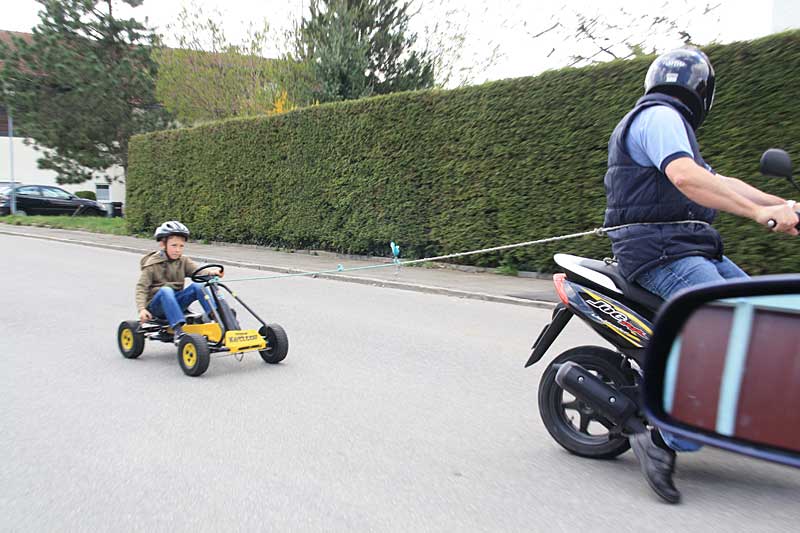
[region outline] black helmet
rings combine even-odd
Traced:
[[[168,221],[159,226],[154,232],[154,236],[157,241],[167,238],[174,235],[182,236],[187,239],[190,234],[189,230],[185,225],[178,221]]]
[[[689,107],[693,115],[690,121],[695,129],[701,125],[713,104],[715,89],[715,75],[714,70],[706,54],[700,50],[693,48],[682,48],[665,53],[657,57],[650,66],[645,79],[645,93],[659,92],[676,97]]]

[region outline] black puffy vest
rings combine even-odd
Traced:
[[[697,165],[705,167],[694,132],[685,115],[691,111],[678,100],[664,94],[652,94],[641,98],[633,109],[620,122],[612,133],[609,144],[608,170],[604,179],[607,202],[604,223],[606,227],[639,222],[663,222],[688,220],[713,221],[716,211],[693,202],[677,189],[658,168],[640,166],[628,154],[625,144],[626,135],[633,120],[640,111],[655,105],[666,105],[678,111],[684,124]],[[609,232],[613,254],[618,260],[621,273],[629,280],[635,280],[638,275],[658,265],[689,256],[704,256],[710,258],[721,258],[723,251],[722,241],[718,232],[709,226],[689,223],[666,225],[640,225]]]

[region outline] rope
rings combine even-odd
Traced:
[[[450,259],[467,256],[500,251],[572,239],[592,235],[601,237],[610,232],[635,226],[686,224],[698,224],[711,227],[709,223],[703,221],[685,220],[686,221],[642,223],[636,223],[607,227],[601,227],[586,231],[558,236],[516,243],[468,251],[412,260],[398,260],[399,248],[393,241],[390,245],[394,257],[393,262],[346,268],[339,264],[337,268],[319,271],[228,279],[223,280],[226,284],[234,282],[278,279],[296,277],[303,277],[393,267],[397,267]]]

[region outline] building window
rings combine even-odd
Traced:
[[[108,184],[96,184],[96,197],[98,201],[110,201],[110,192]]]

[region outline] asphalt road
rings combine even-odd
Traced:
[[[184,377],[169,344],[149,344],[139,360],[123,360],[114,339],[119,321],[134,318],[133,289],[138,273],[138,258],[133,254],[1,235],[3,291],[0,321],[0,531],[90,530],[95,531],[313,530],[448,531],[797,531],[800,514],[800,471],[713,450],[681,456],[677,478],[685,502],[677,507],[660,503],[646,485],[631,452],[614,461],[590,461],[566,454],[549,437],[537,416],[536,389],[542,368],[523,369],[531,342],[550,314],[546,310],[329,281],[300,278],[239,284],[239,294],[269,320],[283,324],[292,343],[288,358],[278,366],[265,365],[256,354],[215,359],[203,378]],[[599,342],[595,335],[573,320],[556,349]],[[231,267],[229,277],[251,274]]]

